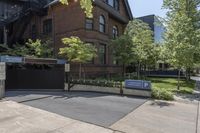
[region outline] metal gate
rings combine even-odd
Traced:
[[[51,59],[33,58],[18,57],[6,56],[0,56],[0,61],[6,63],[6,72],[5,89],[8,90],[54,90],[64,90],[65,82],[65,67],[66,61],[64,60]]]
[[[31,69],[24,67],[26,68],[15,68],[7,66],[6,75],[6,81],[5,86],[6,90],[30,90],[41,89],[39,90],[48,89],[55,89],[64,90],[64,76],[65,78],[64,71],[64,65],[55,65],[48,69]]]

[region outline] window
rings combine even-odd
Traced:
[[[86,29],[91,30],[93,29],[93,20],[88,18],[86,18],[86,20],[85,25]]]
[[[118,30],[117,26],[113,26],[113,32],[112,30],[113,34],[113,38],[116,39],[118,36]]]
[[[114,59],[113,60],[113,65],[119,65],[119,64],[118,60]]]
[[[99,30],[100,32],[105,33],[105,18],[102,14],[99,18]]]
[[[119,11],[119,0],[115,0],[114,4],[114,8]]]
[[[119,0],[107,0],[107,4],[114,8],[115,10],[119,10]]]
[[[32,39],[36,39],[37,33],[37,29],[35,24],[33,24],[31,28],[31,32],[32,36],[31,34],[32,38]]]
[[[102,44],[100,44],[99,49],[99,58],[100,64],[106,64],[106,45]]]
[[[86,62],[89,64],[94,64],[94,57],[89,61]],[[87,42],[87,43],[92,45],[94,46],[96,45],[92,42]]]
[[[48,20],[43,21],[43,33],[46,35],[48,35],[52,33],[52,19],[46,19]]]
[[[114,7],[114,0],[107,0],[107,2],[110,6]]]

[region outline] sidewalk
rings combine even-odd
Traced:
[[[110,127],[113,129],[121,131],[128,133],[196,133],[197,127],[197,121],[198,121],[200,121],[200,118],[197,120],[197,114],[198,104],[190,104],[174,102],[154,101],[149,101],[136,110],[125,117]],[[199,122],[198,129],[198,133],[200,133],[200,122]]]
[[[191,103],[174,102],[156,101],[149,101],[144,104],[134,111],[130,113],[126,116],[117,122],[112,125],[109,129],[91,124],[86,123],[75,120],[52,113],[31,107],[21,104],[15,102],[9,101],[3,102],[3,100],[0,104],[0,133],[200,133],[200,117],[197,116],[197,110],[200,114],[200,110],[197,102]]]
[[[74,120],[64,117],[45,111],[27,106],[22,104],[15,103],[15,102],[8,101],[6,102],[0,102],[0,133],[86,133],[90,132],[97,133],[114,133],[114,131],[112,130],[97,126],[91,124],[85,123],[75,120]]]

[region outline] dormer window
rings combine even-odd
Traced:
[[[119,0],[107,0],[107,4],[114,8],[115,10],[119,10]]]
[[[107,2],[110,6],[114,7],[114,0],[107,0]]]

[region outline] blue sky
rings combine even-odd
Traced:
[[[134,17],[139,17],[147,15],[154,14],[161,17],[165,17],[166,15],[166,10],[160,9],[162,8],[163,0],[129,0],[129,3]]]

